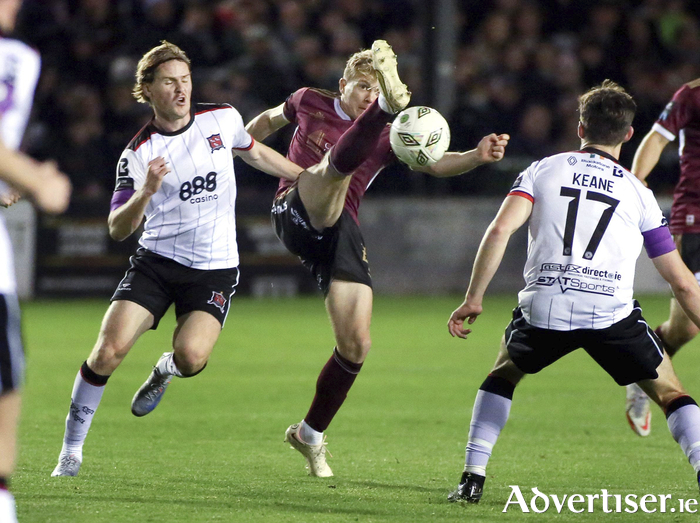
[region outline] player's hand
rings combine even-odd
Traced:
[[[505,149],[508,144],[510,137],[508,134],[497,135],[493,133],[482,138],[477,146],[477,153],[480,159],[485,163],[491,163],[499,161],[504,157]]]
[[[151,196],[157,192],[160,188],[164,177],[171,171],[167,163],[163,157],[158,157],[148,162],[148,169],[146,175],[146,180],[144,186],[144,190]]]
[[[7,208],[19,201],[21,197],[21,193],[12,188],[8,188],[3,194],[0,194],[0,206]]]
[[[448,330],[452,336],[466,339],[467,335],[471,333],[471,329],[464,328],[464,321],[466,320],[469,325],[473,324],[476,319],[481,313],[483,309],[480,303],[470,303],[466,300],[462,305],[453,312],[448,322]]]
[[[38,165],[35,175],[40,181],[31,196],[35,204],[42,210],[50,214],[59,214],[64,212],[68,207],[72,188],[68,177],[58,169],[57,165],[52,160]]]

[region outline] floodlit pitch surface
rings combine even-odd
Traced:
[[[272,301],[235,298],[226,326],[205,372],[191,380],[174,380],[158,410],[143,418],[134,418],[129,409],[131,398],[161,353],[169,349],[174,320],[169,313],[157,331],[146,334],[111,378],[86,443],[82,470],[77,478],[50,478],[60,447],[74,376],[93,344],[107,303],[103,301],[41,302],[24,304],[24,324],[29,366],[21,431],[21,452],[13,482],[20,522],[192,522],[301,521],[305,522],[510,521],[697,521],[698,514],[603,513],[598,501],[592,514],[567,511],[523,514],[515,503],[502,513],[513,484],[519,486],[529,503],[533,486],[548,495],[599,494],[604,487],[612,494],[671,494],[675,498],[695,498],[699,495],[691,468],[670,435],[661,412],[654,407],[652,436],[642,439],[630,432],[624,417],[624,392],[580,350],[536,376],[527,378],[516,391],[514,407],[489,466],[485,494],[479,505],[451,505],[445,499],[460,477],[472,402],[496,355],[498,343],[514,303],[514,296],[489,298],[468,342],[449,338],[445,324],[460,298],[377,298],[373,324],[373,350],[346,403],[327,433],[334,478],[319,479],[306,476],[302,457],[282,442],[286,427],[302,418],[313,395],[316,377],[334,345],[329,324],[319,297]],[[700,398],[700,343],[696,340],[678,355],[675,364],[690,393]],[[667,296],[640,299],[652,327],[667,317]]]

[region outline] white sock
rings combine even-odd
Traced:
[[[13,496],[9,491],[5,490],[0,490],[0,521],[4,523],[17,523],[15,504],[15,501]]]
[[[688,404],[677,409],[668,416],[667,421],[670,431],[675,440],[679,443],[683,451],[696,472],[700,472],[700,408],[694,404]]]
[[[306,443],[310,445],[320,445],[323,441],[323,432],[319,432],[310,427],[304,420],[301,423],[299,434],[302,440]]]
[[[76,377],[71,397],[71,404],[69,412],[66,419],[66,426],[62,451],[70,454],[74,454],[82,461],[82,448],[91,424],[94,414],[98,407],[105,387],[103,386],[97,386],[87,382],[79,371]]]
[[[395,113],[390,107],[383,93],[381,92],[380,91],[378,98],[378,103],[381,109],[385,112],[389,114],[395,114]]]
[[[465,471],[483,476],[486,476],[485,470],[495,444],[508,418],[512,400],[503,396],[480,389],[477,394],[473,410],[468,441],[466,448]]]
[[[179,377],[184,377],[180,371],[177,367],[174,360],[174,353],[170,352],[163,355],[157,362],[156,367],[161,374],[166,375],[173,375]]]

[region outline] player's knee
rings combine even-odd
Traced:
[[[113,369],[117,367],[128,353],[130,349],[131,345],[114,340],[105,338],[101,338],[96,345],[91,353],[90,362],[94,365],[102,369],[109,368]]]
[[[204,352],[190,349],[190,350],[185,349],[185,350],[175,352],[175,363],[178,369],[183,375],[188,376],[194,375],[203,369],[207,362],[209,354]]]
[[[342,355],[351,361],[358,363],[362,363],[369,352],[371,348],[371,339],[369,335],[357,335],[343,340],[339,340],[338,347],[341,354]]]

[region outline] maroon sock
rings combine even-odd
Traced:
[[[343,133],[331,151],[330,162],[339,173],[349,175],[367,159],[376,147],[380,136],[387,123],[391,121],[395,116],[384,112],[379,106],[376,99],[354,122],[350,128]]]
[[[0,475],[0,490],[8,490],[9,482],[7,478],[5,477],[1,477]]]
[[[315,397],[307,414],[304,419],[307,425],[319,432],[325,431],[345,400],[350,389],[362,367],[362,363],[353,363],[341,356],[335,347],[331,357],[322,370],[317,380]]]
[[[662,342],[665,350],[669,355],[671,357],[677,352],[678,348],[670,346],[669,344],[664,338],[661,332],[661,325],[654,330],[654,332],[657,336]]]

